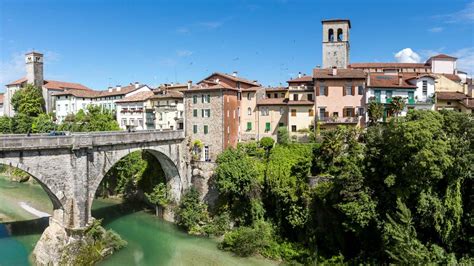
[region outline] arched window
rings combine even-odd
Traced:
[[[337,31],[337,41],[343,41],[343,30],[339,28]]]
[[[249,107],[247,111],[248,111],[248,112],[249,117],[252,113],[252,111],[250,107]]]
[[[328,41],[330,42],[334,42],[334,33],[333,29],[329,29],[328,34]]]

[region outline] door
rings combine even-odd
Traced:
[[[373,93],[375,93],[375,99],[377,103],[380,103],[381,101],[381,91],[379,90],[377,90]]]
[[[414,98],[414,92],[408,92],[408,102],[409,104],[413,104],[415,103]]]

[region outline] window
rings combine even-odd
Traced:
[[[124,126],[126,125],[127,121],[127,119],[122,119],[121,121],[121,125]]]
[[[451,105],[451,101],[450,103],[448,100],[447,105]]]
[[[386,101],[387,103],[391,103],[392,99],[392,93],[393,95],[392,91],[386,91]]]
[[[328,34],[328,41],[330,42],[334,42],[334,31],[333,29],[329,29]]]
[[[354,108],[350,107],[346,107],[345,109],[344,107],[343,113],[343,117],[353,117],[355,115],[354,112]]]
[[[337,41],[339,42],[343,41],[343,30],[339,28],[337,31]]]
[[[324,119],[326,116],[326,109],[324,108],[320,108],[319,111],[319,117],[320,119]]]
[[[193,117],[197,117],[198,115],[198,111],[199,110],[195,109],[193,111]],[[160,120],[161,120],[161,119],[160,118]]]
[[[230,132],[230,127],[228,125],[227,130],[228,135]]]
[[[247,131],[251,131],[252,129],[252,122],[247,122]]]
[[[247,93],[247,100],[251,100],[251,93]]]
[[[296,117],[297,110],[295,109],[291,109],[291,115],[292,117]]]
[[[307,97],[309,101],[313,101],[313,94],[308,94]]]
[[[143,119],[138,119],[138,126],[143,128]]]
[[[204,125],[204,134],[208,134],[208,125]]]
[[[280,115],[283,115],[284,113],[284,108],[282,107],[280,107]]]
[[[298,94],[293,94],[293,99],[294,101],[298,101]]]
[[[263,116],[268,116],[269,115],[269,111],[268,107],[262,107],[261,114]]]
[[[359,107],[358,110],[358,115],[360,116],[364,116],[365,114],[364,108],[363,107]]]
[[[198,131],[198,126],[197,125],[193,125],[193,132],[195,135]]]
[[[296,125],[292,125],[291,127],[291,131],[294,132],[298,131],[297,130],[297,126]]]
[[[347,95],[352,95],[352,87],[348,85],[346,85],[344,89],[345,90],[344,92],[344,96]]]
[[[359,85],[358,88],[358,95],[363,95],[364,93],[364,87],[361,85]]]
[[[283,122],[279,122],[278,126],[279,124],[279,127],[284,127],[284,123]]]
[[[193,103],[196,104],[197,104],[197,95],[194,95],[193,98]]]
[[[337,117],[336,118],[338,117],[338,112],[333,112],[333,117]]]
[[[206,117],[206,118],[210,117],[210,109],[202,109],[202,117]]]
[[[230,117],[230,110],[227,110],[227,117]]]
[[[210,155],[209,146],[205,146],[204,149],[204,153],[205,161],[210,161]]]
[[[380,90],[376,90],[374,93],[375,95],[375,99],[377,103],[380,103],[381,101],[381,92]]]
[[[248,107],[247,112],[249,116],[252,114],[252,111],[250,107]]]
[[[422,83],[422,90],[423,96],[427,96],[428,90],[427,86],[428,88],[427,80],[423,80]]]
[[[322,95],[328,96],[327,89],[324,85],[321,85],[319,88],[319,95],[324,96]]]
[[[131,118],[129,120],[129,125],[135,125],[135,119]]]
[[[274,98],[278,98],[278,93],[274,93]]]
[[[60,104],[58,104],[57,106],[57,110],[59,113],[60,109]]]
[[[68,104],[65,104],[65,111],[68,112],[69,111],[68,106]]]
[[[267,98],[271,98],[271,94],[269,93],[267,93]]]
[[[237,92],[237,99],[239,100],[243,99],[242,98],[241,92]],[[240,86],[239,85],[239,87],[240,87]]]
[[[309,109],[308,111],[308,115],[311,117],[314,116],[314,110],[313,109]]]
[[[205,97],[205,95],[201,95],[202,104],[203,103],[205,103],[206,102]]]
[[[265,132],[269,132],[271,129],[271,123],[270,122],[266,122],[265,127]]]
[[[210,95],[208,95],[210,94],[206,95],[206,103],[210,103]]]

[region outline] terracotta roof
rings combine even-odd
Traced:
[[[333,19],[325,19],[321,21],[322,23],[329,22],[348,22],[349,26],[350,29],[351,27],[350,20],[348,19],[344,19],[337,18]]]
[[[256,87],[251,87],[244,89],[242,89],[242,92],[252,91],[256,91],[260,89],[262,89],[262,87],[258,86],[254,86]]]
[[[143,92],[138,92],[130,96],[124,98],[120,100],[116,101],[116,103],[120,103],[137,102],[142,102],[147,100],[151,97],[155,95],[154,94],[152,91],[141,91]]]
[[[349,69],[337,69],[337,73],[334,77],[332,74],[334,69],[321,69],[317,68],[313,70],[313,77],[317,79],[344,79],[349,78],[364,79],[366,78],[366,74],[363,70]]]
[[[436,92],[436,97],[437,99],[446,100],[462,100],[468,97],[464,93],[458,92]]]
[[[240,82],[255,86],[255,85],[260,86],[259,82],[253,81],[236,76],[233,76],[233,75],[220,72],[215,72],[213,73],[204,79],[202,80],[207,80],[214,75],[220,75],[225,77],[231,80]]]
[[[461,101],[461,102],[466,108],[470,109],[474,109],[474,98],[466,98]]]
[[[94,98],[99,96],[100,95],[100,91],[86,90],[68,89],[63,91],[54,93],[51,95],[55,96],[59,96],[70,95],[80,98]]]
[[[389,68],[387,69],[396,68],[431,68],[431,66],[427,64],[421,63],[405,63],[389,62],[387,63],[353,63],[348,66],[350,68],[355,68],[353,69],[362,68]]]
[[[178,98],[183,98],[183,93],[176,91],[170,91],[157,90],[153,91],[154,95],[149,99],[161,99]]]
[[[49,80],[44,80],[44,87],[51,90],[59,90],[70,89],[87,90],[91,90],[91,89],[81,84],[77,83],[65,82],[61,81]],[[28,80],[24,77],[8,84],[7,85],[7,86],[14,85],[21,85]]]
[[[191,89],[183,91],[181,92],[186,93],[187,93],[195,91],[202,91],[221,90],[231,90],[238,91],[238,89],[232,87],[224,83],[221,83],[213,85],[203,84],[192,86]]]
[[[461,78],[457,75],[453,74],[442,74],[442,75],[451,80],[455,82],[461,82]]]
[[[257,100],[257,105],[286,105],[288,101],[288,99],[284,98],[263,98],[265,99],[261,99]]]
[[[266,86],[265,91],[272,92],[284,92],[288,91],[288,87],[267,87]]]
[[[146,86],[147,85],[141,85],[137,87],[133,84],[130,84],[130,85],[122,87],[118,91],[116,87],[115,87],[110,91],[106,90],[100,91],[100,95],[97,97],[104,97],[111,96],[124,95],[142,88]]]
[[[412,75],[414,76],[409,75],[405,75],[403,76],[407,76],[406,80],[417,79],[419,79],[425,77],[429,77],[435,79],[436,79],[436,76],[429,74],[422,74],[418,75]]]
[[[307,101],[288,101],[288,105],[314,105],[314,101],[309,101],[305,100]]]
[[[4,95],[2,92],[0,95],[0,104],[3,104],[4,100]]]
[[[311,76],[302,76],[302,77],[289,80],[290,81],[286,81],[289,83],[304,82],[311,82],[313,81],[313,77]]]
[[[416,87],[418,86],[409,84],[406,82],[407,78],[406,76],[402,76],[400,85],[400,77],[397,75],[386,75],[379,73],[372,73],[370,74],[369,75],[369,80],[367,86],[367,87],[388,88],[418,88]]]
[[[454,57],[444,54],[438,54],[438,55],[430,57],[428,60],[429,62],[432,59],[452,59],[456,60],[458,58]]]

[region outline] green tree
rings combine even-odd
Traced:
[[[388,106],[388,108],[389,112],[395,115],[395,117],[399,117],[397,116],[402,112],[406,105],[405,101],[402,97],[398,96],[396,96],[392,98],[392,100]]]
[[[8,134],[12,133],[12,120],[11,118],[6,116],[2,116],[1,118],[0,116],[0,132],[3,134]]]
[[[40,114],[45,112],[45,104],[41,88],[36,87],[31,84],[27,84],[26,87],[20,89],[13,94],[11,101],[12,106],[17,113],[32,117],[36,117]]]
[[[159,217],[159,211],[160,207],[162,208],[166,208],[166,207],[171,201],[170,190],[168,186],[164,183],[160,183],[154,187],[152,192],[150,193],[145,193],[145,195],[150,202],[151,203],[155,205],[155,215]]]
[[[203,226],[208,222],[209,216],[208,218],[207,208],[205,204],[201,202],[199,193],[193,186],[184,193],[184,194],[181,200],[176,213],[178,226],[184,229],[188,232],[192,234],[203,234]]]
[[[384,108],[383,104],[377,102],[373,100],[369,102],[368,107],[368,115],[370,123],[371,124],[376,124],[383,116]]]
[[[283,145],[287,145],[291,142],[290,141],[289,135],[287,127],[279,127],[277,133],[277,143]]]
[[[32,126],[32,133],[44,133],[52,131],[56,128],[56,126],[52,120],[51,116],[44,113],[42,113],[33,119]]]
[[[19,134],[25,134],[29,132],[30,132],[31,134],[32,130],[33,117],[30,116],[23,113],[17,113],[12,119],[12,133]]]

